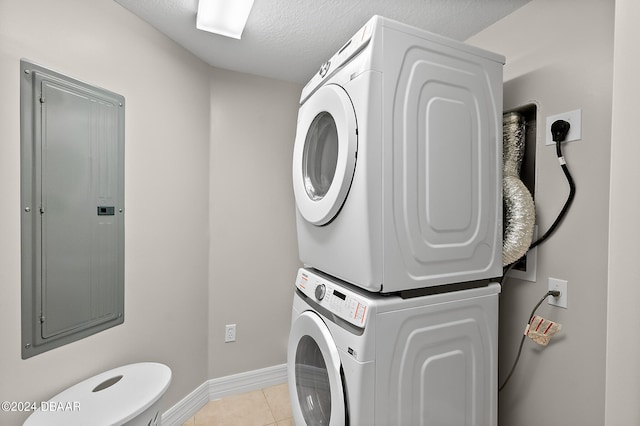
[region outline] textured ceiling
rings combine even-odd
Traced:
[[[198,0],[114,0],[208,63],[216,67],[288,81],[306,83],[324,61],[332,55],[373,15],[377,14],[459,40],[464,40],[527,3],[530,0],[256,0],[241,39],[237,40],[197,30],[195,25]]]

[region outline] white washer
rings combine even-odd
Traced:
[[[416,425],[489,426],[497,424],[497,346],[499,284],[494,283],[481,287],[407,299],[367,292],[316,271],[300,269],[297,277],[288,350],[288,374],[290,398],[294,421],[297,426],[328,425]]]
[[[302,91],[293,160],[293,176],[300,258],[303,263],[371,291],[390,292],[496,277],[502,275],[502,124],[502,77],[504,57],[377,16],[372,19],[328,61]]]

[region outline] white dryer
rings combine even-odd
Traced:
[[[501,276],[502,218],[502,77],[504,57],[377,16],[372,19],[330,59],[302,90],[293,159],[293,181],[297,212],[297,228],[300,258],[303,263],[373,292],[392,292]]]
[[[486,286],[407,299],[367,292],[316,271],[300,269],[297,276],[288,349],[288,382],[293,417],[296,426],[369,425],[414,425],[489,426],[497,424],[497,348],[499,284],[493,283]]]

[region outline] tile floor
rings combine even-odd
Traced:
[[[204,406],[191,418],[182,425],[185,426],[293,426],[292,416],[289,403],[288,384],[284,383],[275,386],[211,401]]]

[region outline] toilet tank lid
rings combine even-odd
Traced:
[[[48,425],[97,425],[98,423],[106,425],[122,424],[136,417],[160,399],[170,385],[172,373],[169,367],[160,363],[144,362],[122,366],[102,373],[85,380],[67,389],[53,397],[44,404],[44,409],[35,411],[24,424],[25,426]]]

